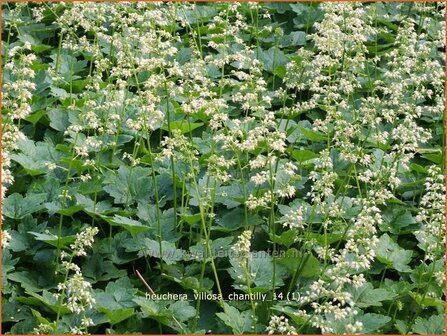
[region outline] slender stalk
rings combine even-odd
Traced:
[[[77,143],[78,137],[78,133],[76,133],[72,149],[70,162],[67,171],[64,187],[61,200],[61,209],[65,208],[67,199],[69,179],[71,174],[71,171],[76,154],[74,149]],[[58,226],[58,233],[57,250],[55,260],[56,267],[55,274],[59,271],[59,262],[61,251],[62,228],[64,215],[60,214]]]
[[[153,157],[151,145],[150,140],[150,135],[147,131],[147,148],[149,152],[149,160],[154,191],[154,196],[156,205],[157,231],[157,239],[159,244],[160,262],[160,273],[163,274],[163,246],[162,242],[163,242],[161,222],[161,212],[159,204],[160,204],[158,189],[158,184],[156,176]]]
[[[156,295],[152,288],[149,285],[144,278],[137,269],[135,271],[137,275],[152,295]],[[179,326],[182,331],[182,334],[185,334],[186,332],[185,330],[181,324],[174,315],[172,318],[177,325]]]

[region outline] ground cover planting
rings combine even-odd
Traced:
[[[445,2],[253,3],[226,2],[2,2],[2,333],[19,334],[445,334]]]

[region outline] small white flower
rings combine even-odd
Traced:
[[[57,166],[55,163],[51,162],[46,162],[45,165],[48,169],[49,171],[53,171]]]
[[[99,232],[98,228],[94,227],[88,227],[81,232],[76,234],[76,239],[74,243],[70,245],[71,250],[72,249],[75,256],[84,256],[86,255],[85,248],[90,247],[91,247],[94,241],[94,236]]]
[[[10,233],[8,231],[4,230],[2,230],[1,237],[1,242],[2,248],[6,248],[9,244],[9,242],[11,239],[12,238]]]
[[[232,251],[235,253],[236,257],[242,260],[246,260],[249,257],[250,253],[251,240],[252,232],[249,230],[245,230],[239,237],[239,238],[236,244],[232,247]]]

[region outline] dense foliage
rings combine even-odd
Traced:
[[[445,3],[168,3],[135,2],[131,3],[2,3],[2,205],[2,331],[15,334],[38,333],[227,333],[313,334],[317,333],[444,334],[445,265],[444,102],[445,78]]]

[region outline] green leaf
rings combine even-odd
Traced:
[[[278,257],[278,263],[282,265],[286,268],[290,275],[294,276],[295,272],[298,276],[305,278],[313,278],[319,274],[320,270],[320,263],[316,257],[314,257],[312,253],[304,253],[294,248],[291,248],[285,252],[284,256]]]
[[[290,8],[289,3],[285,2],[267,2],[263,4],[264,6],[264,8],[269,9],[270,12],[275,13],[283,14],[289,10],[290,10]]]
[[[291,32],[291,34],[293,41],[292,45],[304,45],[306,42],[306,33],[302,31],[293,31],[295,32]]]
[[[195,312],[196,312],[195,308],[190,305],[187,301],[185,301],[179,300],[181,301],[177,301],[169,306],[169,309],[179,322],[183,322],[187,321],[195,316]]]
[[[180,130],[184,135],[184,133],[188,133],[204,125],[204,123],[200,122],[189,122],[185,120],[180,120],[182,121],[172,121],[170,124],[171,130]],[[162,127],[162,129],[168,131],[169,129],[167,125],[166,125]]]
[[[139,297],[133,299],[134,302],[140,306],[144,314],[149,317],[155,318],[155,319],[160,321],[166,319],[164,318],[169,318],[172,316],[170,312],[166,309],[166,301],[155,301],[149,300],[145,298]]]
[[[201,215],[200,213],[196,214],[193,214],[181,213],[180,216],[185,222],[191,225],[196,224],[194,223],[199,223],[201,220]]]
[[[19,321],[27,319],[32,318],[32,314],[30,308],[24,305],[23,305],[16,301],[7,301],[5,300],[2,304],[2,322],[4,323],[9,322],[13,322],[17,323]]]
[[[278,67],[287,64],[288,60],[286,56],[283,51],[276,47],[273,47],[267,50],[264,50],[260,48],[257,49],[257,54],[259,58],[259,59],[264,65],[264,69],[267,71],[272,72]]]
[[[302,150],[293,150],[292,153],[293,158],[300,162],[300,163],[309,160],[319,157],[319,155],[309,150],[304,150],[306,149]]]
[[[387,291],[393,293],[391,294],[394,298],[395,295],[400,296],[405,295],[415,286],[409,283],[410,282],[399,280],[401,281],[394,281],[389,279],[385,279],[384,283],[382,284],[382,288],[386,289]]]
[[[60,99],[60,100],[64,100],[70,97],[70,94],[65,90],[64,89],[52,86],[51,87],[51,95]]]
[[[161,230],[160,234],[163,240],[168,241],[178,241],[179,234],[175,230],[174,210],[172,207],[171,209],[165,210],[161,213],[160,224]],[[137,216],[148,225],[149,225],[153,232],[159,233],[157,214],[157,208],[155,204],[146,204],[138,203],[138,209]]]
[[[74,75],[84,70],[87,65],[87,60],[79,60],[74,56],[65,51],[60,54],[55,53],[50,56],[54,61],[50,64],[56,68],[56,64],[58,64],[59,73],[60,73],[66,82],[70,82],[73,80],[80,78],[81,77]]]
[[[232,244],[233,237],[229,237],[217,238],[211,242],[211,253],[214,258],[221,257],[227,257]],[[209,258],[209,253],[207,248],[203,241],[199,241],[196,245],[190,246],[189,251],[190,249],[191,255],[191,260],[203,260],[203,258]]]
[[[401,272],[411,272],[411,268],[407,265],[411,260],[413,252],[409,250],[405,250],[392,240],[388,234],[385,234],[380,237],[379,242],[376,248],[376,257],[379,261],[383,263],[388,267],[393,268]]]
[[[407,321],[396,319],[394,324],[395,328],[399,331],[400,334],[407,334],[408,332],[408,326]]]
[[[183,260],[183,258],[185,251],[176,248],[174,243],[166,241],[161,242],[162,253],[160,254],[160,244],[158,243],[160,242],[146,238],[143,241],[142,249],[139,254],[142,255],[146,255],[157,258],[160,258],[161,255],[161,259],[167,263],[168,265],[173,264],[178,261]]]
[[[352,292],[353,294],[353,299],[355,302],[356,306],[360,308],[364,308],[372,306],[382,306],[382,301],[393,300],[398,295],[381,288],[375,288],[371,283],[367,283],[362,286],[358,288],[353,288]]]
[[[413,282],[417,287],[425,290],[429,283],[433,284],[437,283],[433,279],[433,273],[440,272],[444,273],[445,265],[442,259],[440,259],[431,264],[427,264],[423,262],[414,268],[411,273],[410,277]]]
[[[133,167],[121,166],[118,170],[118,174],[112,173],[107,174],[104,180],[105,185],[103,189],[111,196],[114,198],[115,203],[122,204],[131,204],[137,201],[142,202],[147,204],[152,196],[153,192],[152,184],[149,173],[149,170],[141,167]]]
[[[47,113],[45,110],[41,109],[42,110],[38,110],[27,116],[25,119],[26,120],[30,122],[35,126],[41,119],[41,118],[47,114]]]
[[[84,206],[79,204],[74,204],[70,206],[65,206],[61,205],[61,202],[57,200],[57,201],[45,203],[45,207],[51,215],[52,214],[57,213],[66,216],[71,216],[75,213],[80,211],[84,209]]]
[[[96,307],[97,311],[104,313],[109,321],[112,325],[119,323],[127,319],[135,314],[135,312],[133,308],[121,308],[114,310],[109,309],[101,307]]]
[[[67,314],[71,313],[69,309],[65,306],[60,306],[58,301],[54,296],[53,294],[46,290],[43,290],[42,295],[32,292],[27,292],[30,296],[38,300],[37,302],[39,302],[46,306],[52,310],[56,313],[60,312],[60,314]],[[25,303],[27,301],[25,300],[19,300]]]
[[[35,142],[26,138],[27,139],[21,139],[17,141],[17,145],[21,153],[15,153],[11,154],[11,159],[15,161],[21,165],[26,171],[26,172],[32,176],[34,176],[46,173],[48,170],[46,166],[47,162],[56,162],[59,156],[51,144],[44,142]]]
[[[100,290],[95,290],[94,296],[96,301],[97,306],[111,310],[116,310],[126,308],[132,308],[136,306],[134,300],[137,290],[131,283],[129,278],[126,276],[120,279],[119,279],[114,282],[109,282],[106,287],[104,291]]]
[[[34,292],[41,292],[42,290],[42,284],[40,284],[36,276],[30,272],[26,271],[17,271],[12,273],[8,274],[7,278],[12,281],[19,283],[21,287],[27,291]]]
[[[310,140],[311,141],[326,141],[327,137],[322,134],[312,130],[312,126],[308,120],[304,120],[299,122],[293,132],[289,136],[288,134],[287,140],[292,143],[306,143]]]
[[[77,194],[75,195],[77,203],[82,206],[84,211],[90,215],[95,215],[99,216],[108,212],[113,212],[115,208],[112,208],[112,205],[107,201],[100,201],[95,203],[92,199],[81,194]]]
[[[18,263],[19,259],[19,258],[12,259],[12,255],[10,251],[7,249],[3,251],[2,256],[2,281],[6,281],[7,274],[13,271],[15,268],[14,266]]]
[[[100,281],[110,281],[111,279],[124,277],[128,273],[123,269],[118,269],[110,260],[106,260],[99,254],[94,252],[90,255],[89,255],[83,265],[82,270],[84,276],[93,284]]]
[[[46,319],[43,317],[42,317],[41,313],[33,309],[31,309],[32,315],[37,319],[40,324],[50,324],[50,321]]]
[[[314,22],[322,20],[324,13],[320,6],[318,6],[318,3],[290,3],[290,6],[297,15],[293,20],[296,27],[300,29],[308,29],[313,28]]]
[[[23,251],[30,247],[28,239],[27,239],[26,235],[18,233],[17,231],[11,231],[10,234],[11,234],[11,238],[8,245],[8,248],[15,252],[18,252]]]
[[[324,135],[310,129],[304,128],[305,127],[298,126],[298,128],[305,138],[312,141],[323,141],[327,140],[327,136],[326,138]]]
[[[36,240],[45,242],[46,243],[55,247],[58,247],[58,244],[60,244],[60,247],[66,247],[74,241],[76,237],[73,235],[62,237],[59,240],[59,237],[55,235],[30,231],[28,233],[34,235]]]
[[[389,316],[378,314],[373,313],[370,313],[356,317],[356,320],[363,323],[363,327],[362,332],[364,334],[382,334],[382,332],[380,332],[380,328],[384,327],[391,319]]]
[[[403,210],[392,211],[394,212],[390,215],[385,213],[384,216],[385,220],[383,224],[379,225],[380,229],[384,231],[388,231],[394,234],[398,234],[404,231],[403,229],[411,225],[416,223],[416,221],[412,215],[410,211],[401,209]]]
[[[441,164],[443,161],[443,155],[441,154],[423,154],[425,155],[420,155],[424,158],[437,164]]]
[[[216,316],[220,318],[227,326],[231,328],[233,333],[237,335],[240,335],[247,332],[251,331],[252,320],[251,315],[251,311],[246,311],[240,312],[235,308],[231,306],[224,302],[224,312],[216,313]]]
[[[31,334],[38,325],[37,320],[34,318],[28,318],[13,325],[10,330],[11,333],[16,335],[23,334]]]
[[[113,282],[108,283],[105,289],[105,293],[110,293],[114,296],[115,300],[125,306],[135,306],[132,302],[133,298],[136,294],[137,290],[132,284],[128,277],[124,277]]]
[[[188,320],[195,316],[195,310],[188,302],[184,301],[178,301],[173,303],[169,301],[152,301],[145,298],[135,298],[134,300],[141,308],[145,316],[152,318],[180,332],[184,333],[185,331],[184,323],[183,322]]]
[[[250,277],[250,285],[254,284],[257,291],[266,291],[272,288],[273,266],[273,261],[271,256],[264,251],[259,251],[255,252],[252,252],[248,260],[248,266]],[[230,262],[232,266],[228,271],[235,282],[233,285],[236,289],[240,289],[247,290],[246,277],[244,269],[241,265],[241,261],[238,259],[232,256]],[[287,273],[286,269],[277,262],[275,270],[275,289],[284,285],[283,279]]]
[[[438,306],[441,307],[445,306],[445,301],[440,299],[424,295],[421,294],[416,292],[410,291],[409,294],[417,303],[417,304],[421,306],[434,307]]]
[[[216,224],[217,224],[222,227],[223,227],[229,231],[233,231],[245,226],[244,222],[245,220],[244,210],[239,207],[225,213],[221,219],[216,219]]]
[[[68,127],[70,124],[69,117],[67,111],[60,108],[54,108],[48,110],[48,116],[50,119],[50,127],[58,131],[65,131]]]
[[[118,226],[123,228],[133,234],[146,231],[152,228],[148,226],[141,224],[141,222],[125,217],[118,215],[114,215],[114,217],[112,218],[107,216],[101,215],[99,216],[106,221],[111,225],[114,226]]]
[[[3,206],[3,214],[7,217],[14,219],[21,219],[27,215],[42,210],[44,207],[42,203],[45,201],[45,194],[31,194],[24,197],[17,193],[9,195],[4,201]]]
[[[32,50],[37,53],[41,53],[45,51],[49,50],[53,47],[52,46],[43,44],[38,44],[36,45],[32,45]]]
[[[287,230],[281,234],[281,236],[274,235],[272,234],[270,238],[271,238],[271,240],[278,244],[285,246],[288,248],[296,242],[296,238],[298,234],[298,230]]]
[[[415,163],[411,163],[409,166],[411,170],[416,172],[419,173],[423,174],[427,174],[428,170],[427,168]]]
[[[116,324],[127,319],[134,314],[134,308],[136,305],[134,298],[138,290],[131,284],[130,280],[127,276],[113,282],[109,282],[104,291],[100,290],[95,290],[94,296],[96,301],[96,306],[97,310],[105,314],[112,324]]]
[[[229,185],[223,186],[218,187],[216,191],[217,191],[215,199],[215,203],[220,203],[225,205],[229,209],[236,207],[241,204],[245,201],[244,194],[242,187],[240,183],[237,183]]]
[[[420,317],[417,318],[412,328],[412,332],[417,334],[440,335],[445,335],[445,315],[434,315],[427,319]]]
[[[199,279],[193,276],[189,276],[185,278],[181,278],[181,279],[174,276],[168,275],[163,275],[163,277],[171,281],[173,281],[181,285],[183,287],[182,288],[199,292],[207,292],[211,290],[214,284],[215,283],[208,278],[203,278],[203,282],[201,287],[200,284]]]
[[[212,228],[220,231],[224,231],[228,232],[236,230],[245,226],[245,212],[243,208],[239,207],[227,212],[220,219],[216,219],[216,223],[219,227]],[[259,216],[254,214],[250,214],[247,219],[250,226],[258,225],[263,222]]]

